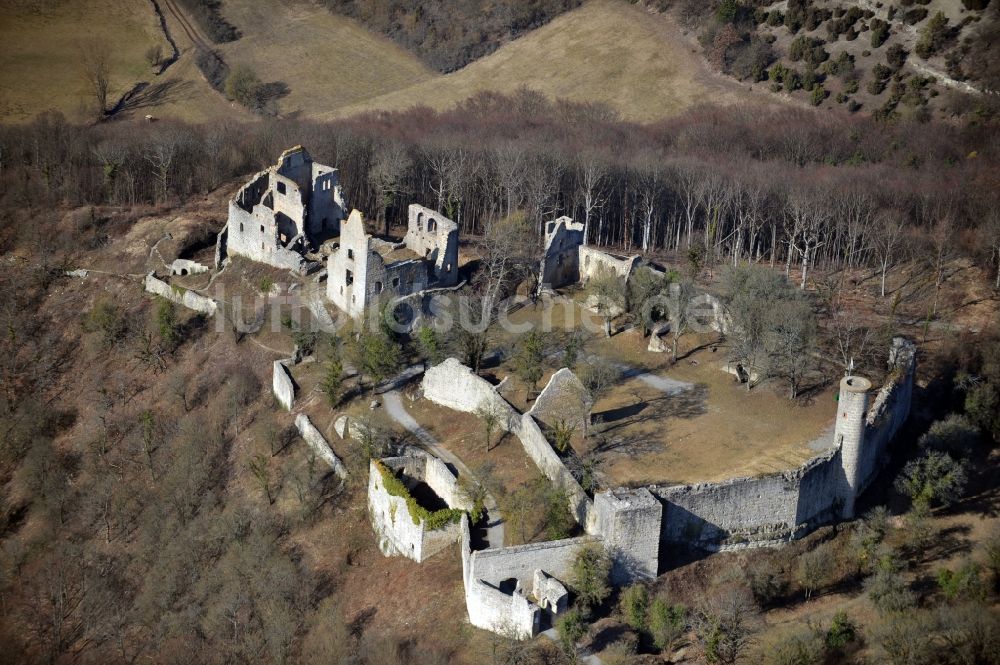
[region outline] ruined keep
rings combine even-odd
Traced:
[[[451,287],[458,283],[458,228],[454,222],[422,206],[411,204],[409,208],[407,232],[402,242],[389,242],[366,233],[363,216],[355,209],[341,226],[340,245],[330,256],[328,261],[327,298],[351,317],[361,317],[369,307],[376,305],[382,298],[398,298],[414,294],[430,288]]]
[[[301,270],[308,265],[304,253],[314,249],[321,234],[337,234],[346,207],[339,182],[339,174],[335,168],[316,163],[302,146],[297,146],[283,152],[275,165],[254,175],[229,202],[228,222],[220,235],[217,261],[222,262],[228,254],[238,255],[279,268]]]

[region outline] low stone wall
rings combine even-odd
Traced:
[[[522,414],[519,427],[511,431],[519,438],[525,451],[542,473],[557,486],[567,492],[570,511],[578,523],[589,533],[596,533],[596,517],[593,510],[593,503],[553,449],[537,423],[530,414]]]
[[[295,424],[301,436],[314,451],[319,458],[325,461],[339,478],[343,480],[347,477],[347,471],[341,460],[336,455],[325,438],[305,414],[299,414],[295,419]]]
[[[146,291],[163,297],[170,301],[207,316],[214,316],[218,308],[218,304],[215,300],[198,294],[190,290],[179,287],[174,287],[164,281],[157,278],[154,272],[150,272],[144,279],[144,287]]]

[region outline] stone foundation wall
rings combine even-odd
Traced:
[[[174,287],[164,281],[157,278],[151,271],[144,279],[144,287],[146,291],[163,297],[170,301],[207,316],[214,316],[218,308],[218,304],[215,300],[198,294],[193,291],[179,287]]]
[[[320,459],[327,463],[338,477],[343,480],[347,475],[347,471],[339,457],[334,452],[328,442],[305,414],[299,414],[295,420],[295,425],[302,437]]]

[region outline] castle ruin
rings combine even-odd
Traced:
[[[327,298],[351,317],[361,317],[368,308],[385,298],[400,298],[432,288],[451,287],[458,283],[458,227],[453,221],[423,206],[411,204],[408,210],[408,222],[407,231],[402,242],[389,242],[366,233],[362,214],[355,209],[341,226],[340,245],[330,256],[328,261]]]
[[[254,175],[229,202],[228,222],[220,235],[219,262],[228,254],[238,255],[279,268],[302,271],[309,266],[305,254],[316,249],[323,235],[337,235],[346,208],[337,169],[314,162],[304,147],[296,146],[283,152],[275,165]]]

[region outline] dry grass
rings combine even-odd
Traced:
[[[112,94],[115,99],[137,81],[152,76],[152,70],[143,58],[147,48],[159,43],[166,53],[169,48],[162,36],[148,0],[50,0],[46,2],[29,2],[25,0],[1,0],[0,9],[4,14],[0,29],[0,119],[7,121],[25,121],[46,110],[58,110],[73,119],[85,119],[82,103],[91,104],[81,64],[81,54],[95,44],[110,45]]]
[[[515,436],[494,431],[491,450],[486,451],[484,429],[480,419],[471,414],[459,413],[433,403],[423,398],[406,405],[410,414],[429,430],[442,445],[462,460],[470,470],[492,490],[500,494],[508,494],[527,484],[539,480],[540,473]]]
[[[767,103],[780,103],[763,90],[756,91],[711,72],[690,41],[670,17],[647,14],[643,9],[618,0],[594,0],[579,9],[563,15],[456,72],[415,85],[366,102],[338,109],[333,115],[346,115],[361,111],[399,109],[422,104],[443,110],[477,93],[488,90],[512,94],[524,85],[552,97],[582,102],[606,102],[629,120],[649,121],[674,115],[693,105],[703,103],[730,105],[754,99]]]
[[[622,331],[607,340],[600,331],[600,320],[582,308],[564,299],[549,310],[527,306],[509,316],[512,323],[542,327],[545,320],[550,321],[546,370],[537,388],[542,388],[560,363],[568,326],[589,319],[582,358],[597,356],[660,376],[692,384],[695,388],[670,396],[634,377],[620,381],[594,407],[595,424],[586,441],[573,442],[580,455],[595,455],[601,460],[600,471],[609,485],[712,481],[791,469],[818,453],[809,444],[821,437],[835,419],[835,387],[831,385],[793,403],[786,398],[785,385],[768,381],[749,392],[724,370],[725,348],[694,350],[716,340],[715,334],[689,335],[681,338],[680,350],[683,360],[672,366],[669,354],[647,352],[648,339],[635,330]],[[514,363],[510,359],[491,371],[499,377],[511,375],[505,397],[521,410],[530,408],[526,385],[515,375]],[[501,345],[516,345],[516,334],[504,333],[497,336]],[[582,299],[583,293],[575,289],[569,295]],[[580,371],[586,359],[576,365]]]
[[[648,121],[670,116],[700,102],[727,105],[753,100],[768,104],[782,103],[762,89],[755,91],[710,71],[692,42],[669,17],[650,14],[621,0],[595,0],[508,44],[491,55],[447,76],[439,75],[401,47],[314,3],[285,0],[230,0],[223,5],[226,17],[244,33],[236,42],[216,46],[231,67],[249,64],[265,83],[285,83],[289,93],[278,102],[280,114],[324,119],[373,110],[395,110],[423,104],[443,110],[483,90],[511,93],[526,85],[554,98],[608,103],[629,120]],[[167,24],[182,54],[163,76],[155,76],[142,55],[154,43],[169,51],[148,1],[83,0],[74,3],[52,0],[41,10],[22,0],[3,0],[14,7],[0,29],[4,47],[0,62],[0,120],[23,121],[48,108],[55,108],[78,120],[86,117],[79,106],[85,90],[79,72],[78,42],[82,35],[111,43],[114,54],[114,98],[141,80],[151,87],[124,116],[146,115],[200,122],[229,118],[251,120],[254,116],[210,88],[195,65],[195,46],[174,16],[166,11]]]
[[[620,383],[594,407],[594,414],[605,421],[596,427],[582,453],[596,452],[603,460],[601,470],[613,484],[634,484],[713,481],[791,469],[818,453],[808,445],[833,424],[835,413],[835,388],[829,387],[807,399],[792,402],[783,395],[784,386],[761,385],[748,392],[719,366],[724,363],[724,349],[714,353],[708,348],[695,352],[668,371],[656,371],[658,375],[694,384],[694,388],[669,397],[633,378]],[[615,336],[619,350],[646,344],[635,330]],[[688,348],[701,341],[693,336],[681,344]]]
[[[240,64],[250,65],[264,82],[284,82],[291,90],[279,103],[282,114],[301,113],[308,116],[321,115],[334,108],[355,103],[434,78],[436,74],[416,57],[384,38],[368,31],[352,20],[335,15],[322,7],[308,3],[279,0],[231,0],[225,4],[225,15],[245,34],[241,39],[220,48],[231,67]]]

